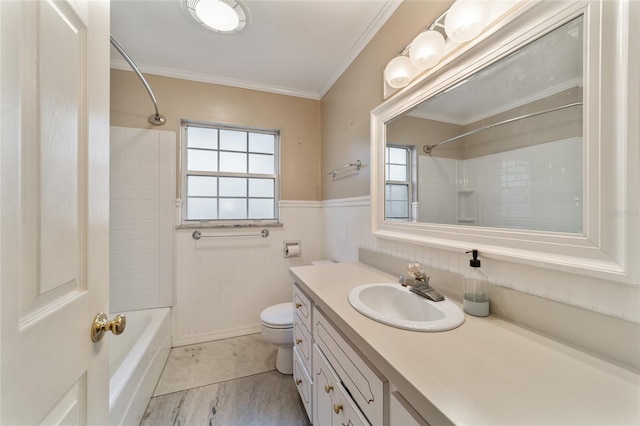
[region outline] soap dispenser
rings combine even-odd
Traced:
[[[480,271],[481,261],[477,259],[478,255],[478,250],[473,250],[465,253],[472,253],[473,259],[470,260],[470,269],[463,279],[463,308],[466,313],[475,316],[483,317],[489,315],[488,278]]]

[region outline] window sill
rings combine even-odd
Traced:
[[[220,229],[222,228],[227,229],[257,228],[276,228],[285,226],[281,223],[277,222],[254,222],[243,224],[245,223],[219,223],[204,222],[200,223],[188,223],[177,225],[174,229],[179,230],[215,229],[215,228]]]

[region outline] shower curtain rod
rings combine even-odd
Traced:
[[[517,121],[539,115],[576,106],[580,106],[584,103],[580,101],[561,106],[520,116],[509,119],[481,127],[438,143],[433,145],[423,145],[423,151],[427,154],[431,154],[432,150],[436,147],[459,139],[495,127]]]
[[[120,54],[130,66],[136,74],[143,84],[149,95],[153,103],[155,110],[155,114],[149,115],[149,122],[157,126],[165,125],[166,121],[166,117],[159,113],[157,102],[152,90],[144,77],[137,66],[114,37],[110,34],[110,41],[113,46]]]

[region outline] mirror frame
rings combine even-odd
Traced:
[[[640,114],[639,87],[640,62],[632,54],[632,46],[640,45],[640,31],[632,26],[640,16],[640,8],[627,1],[596,1],[578,0],[566,2],[526,2],[514,12],[493,25],[491,29],[398,92],[371,112],[371,223],[374,236],[455,251],[478,249],[486,257],[564,271],[638,285],[640,278],[640,206],[638,193],[640,161],[638,118]],[[384,216],[384,148],[386,144],[385,123],[417,106],[424,101],[581,14],[584,15],[583,169],[585,174],[584,234],[576,234],[426,223],[385,221]]]

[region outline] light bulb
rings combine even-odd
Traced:
[[[441,33],[437,31],[429,30],[418,35],[412,42],[409,52],[409,56],[412,63],[419,69],[425,69],[435,66],[442,57],[445,49],[445,40]]]
[[[465,42],[470,40],[479,35],[486,25],[488,20],[488,11],[486,5],[481,1],[475,0],[457,0],[446,13],[444,26],[446,33],[450,39],[456,42]]]
[[[195,7],[196,14],[205,25],[219,31],[229,31],[233,30],[238,26],[239,20],[238,15],[232,7],[225,3],[219,0],[199,0]]]
[[[417,72],[417,70],[408,57],[401,55],[391,60],[387,65],[384,71],[385,80],[392,88],[402,88],[409,84]]]

